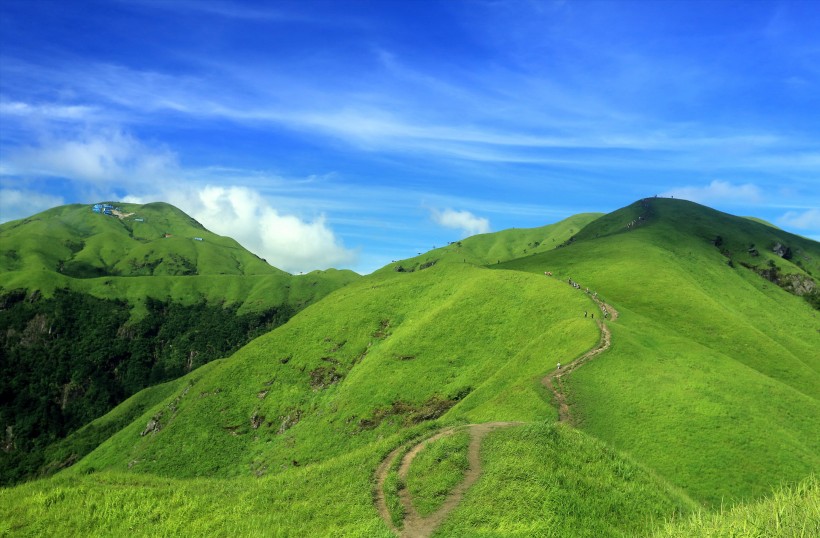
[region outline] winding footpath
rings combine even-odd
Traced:
[[[599,318],[596,322],[601,332],[599,343],[592,349],[573,361],[547,374],[542,380],[543,385],[552,392],[558,408],[558,417],[560,422],[564,422],[574,425],[563,381],[563,377],[569,374],[596,356],[610,348],[611,344],[611,333],[609,327]],[[601,312],[607,312],[610,320],[615,321],[619,314],[611,305],[605,303],[595,296],[590,296],[597,304]]]
[[[398,456],[404,449],[405,445],[397,447],[385,458],[376,470],[375,481],[374,502],[381,517],[390,529],[403,538],[429,538],[451,512],[458,506],[467,490],[477,481],[481,474],[480,447],[484,437],[494,429],[523,424],[519,422],[491,422],[446,428],[416,443],[404,455],[398,465],[398,473],[400,480],[404,481],[415,457],[428,444],[438,439],[466,429],[470,434],[470,443],[468,449],[468,458],[469,466],[462,481],[435,512],[426,517],[422,517],[412,504],[411,496],[407,488],[400,488],[399,499],[404,511],[402,530],[395,526],[388,508],[384,488],[385,481]],[[611,344],[611,333],[607,325],[600,319],[596,321],[601,332],[599,343],[592,349],[576,359],[546,375],[542,380],[542,384],[551,391],[558,406],[559,422],[573,423],[562,378],[609,348]],[[617,320],[618,313],[612,306],[607,304],[594,295],[589,295],[603,313],[607,313],[611,321]]]

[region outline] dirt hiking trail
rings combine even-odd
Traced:
[[[547,374],[542,380],[542,384],[553,393],[558,409],[558,417],[560,422],[564,422],[574,425],[573,418],[569,406],[563,382],[563,376],[570,374],[576,369],[611,347],[611,332],[608,326],[599,318],[596,322],[601,332],[599,343],[592,349],[573,361]],[[611,321],[617,320],[619,313],[610,305],[604,302],[595,295],[589,296],[598,306],[600,311],[608,316]]]
[[[485,436],[494,429],[523,424],[519,422],[491,422],[481,424],[475,424],[445,428],[413,445],[404,455],[398,465],[399,479],[404,482],[414,458],[431,442],[465,429],[470,432],[470,443],[468,449],[469,469],[465,472],[462,482],[457,485],[438,509],[428,516],[422,517],[413,505],[409,490],[405,487],[399,488],[399,500],[404,511],[402,530],[395,526],[388,508],[384,488],[385,481],[398,456],[408,445],[401,445],[389,453],[376,470],[375,481],[374,503],[382,519],[393,532],[404,538],[429,538],[461,501],[465,493],[477,480],[481,474],[480,446]],[[574,424],[567,400],[562,378],[609,348],[611,344],[611,333],[609,328],[600,317],[596,321],[601,333],[600,340],[595,347],[579,357],[546,375],[542,380],[542,384],[551,391],[558,406],[559,421]],[[618,317],[618,312],[613,307],[587,291],[588,295],[597,305],[604,319],[615,321]]]
[[[519,422],[491,422],[450,428],[441,431],[417,443],[405,454],[400,463],[398,473],[401,480],[405,480],[413,460],[427,444],[458,431],[467,430],[470,434],[470,443],[468,447],[468,460],[469,466],[461,482],[457,485],[438,509],[428,516],[422,517],[413,505],[409,491],[406,487],[399,490],[399,497],[405,514],[401,531],[394,526],[387,506],[384,491],[384,482],[389,471],[403,447],[398,448],[391,452],[378,468],[377,473],[376,505],[382,518],[394,532],[405,538],[428,538],[458,505],[466,491],[475,483],[481,473],[480,446],[486,434],[495,429],[523,424]]]

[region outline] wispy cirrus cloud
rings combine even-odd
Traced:
[[[60,196],[25,189],[7,188],[0,188],[0,223],[27,217],[33,214],[65,203],[64,199]]]
[[[165,180],[178,168],[175,154],[164,147],[151,147],[126,132],[116,129],[78,133],[76,137],[64,137],[42,140],[36,145],[13,148],[3,158],[4,174],[19,175],[52,176],[99,183],[115,183],[125,185],[146,181],[156,182]]]

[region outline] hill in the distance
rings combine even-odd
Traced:
[[[53,478],[1,491],[8,528],[30,534],[49,528],[65,533],[123,532],[138,517],[144,534],[195,533],[390,536],[402,528],[446,535],[634,536],[660,532],[665,522],[726,505],[759,502],[777,486],[795,486],[794,516],[789,522],[765,520],[773,535],[795,522],[810,533],[818,489],[812,476],[820,467],[820,337],[815,282],[820,270],[820,244],[762,224],[680,200],[646,199],[604,216],[585,215],[543,228],[477,236],[388,266],[332,292],[224,360],[213,361],[176,380],[145,390],[73,435],[81,439],[90,430],[112,432],[95,450]],[[476,481],[460,498],[457,485],[463,475]]]
[[[89,436],[59,459],[44,459],[44,452],[65,444],[64,437],[143,388],[178,377],[214,359],[225,357],[257,336],[283,323],[299,310],[359,277],[350,271],[329,270],[294,276],[271,266],[229,238],[213,234],[180,210],[162,202],[143,205],[105,203],[58,207],[30,217],[0,225],[0,329],[3,335],[0,428],[4,433],[0,464],[0,485],[59,468],[77,460],[104,438],[104,434]]]

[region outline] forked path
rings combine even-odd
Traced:
[[[522,424],[518,422],[489,422],[445,429],[413,446],[403,457],[399,466],[398,473],[401,480],[405,480],[413,460],[427,444],[443,437],[465,429],[470,432],[470,443],[468,449],[468,469],[465,473],[462,482],[457,485],[439,508],[428,516],[422,517],[413,505],[409,491],[406,487],[399,490],[399,498],[404,511],[403,529],[399,530],[394,525],[387,506],[384,490],[384,482],[398,455],[403,447],[398,448],[391,452],[378,468],[376,478],[376,505],[381,516],[388,526],[402,537],[409,538],[428,538],[458,505],[465,493],[476,481],[481,473],[480,447],[485,435],[494,429]]]
[[[404,481],[414,458],[429,443],[466,428],[470,433],[470,443],[468,449],[468,458],[469,466],[462,481],[450,494],[441,506],[431,515],[422,517],[413,505],[411,496],[407,488],[399,489],[399,499],[404,511],[403,527],[399,530],[394,524],[387,504],[384,488],[385,481],[398,456],[405,447],[401,446],[392,451],[381,463],[376,472],[375,504],[380,515],[391,530],[405,538],[428,538],[458,505],[466,492],[476,481],[481,473],[480,447],[485,435],[494,429],[522,424],[518,422],[492,422],[447,428],[417,443],[403,456],[398,468],[399,479]],[[543,385],[552,392],[558,405],[560,421],[572,423],[572,418],[563,385],[562,378],[610,347],[611,343],[611,333],[607,325],[599,319],[597,323],[602,334],[598,345],[580,357],[545,376],[542,380]],[[618,313],[615,309],[593,295],[589,297],[595,301],[603,314],[613,321],[617,319]]]

